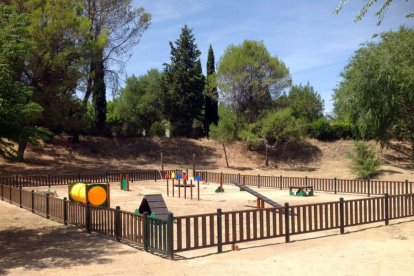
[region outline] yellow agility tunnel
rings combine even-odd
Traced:
[[[80,182],[69,185],[68,189],[69,199],[72,201],[79,202],[85,204],[89,203],[94,206],[106,207],[110,207],[110,189],[109,184],[99,183],[95,183],[91,184]]]

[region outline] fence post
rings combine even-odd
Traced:
[[[368,197],[370,197],[371,190],[370,187],[371,185],[370,178],[368,178]]]
[[[49,211],[50,207],[49,209],[49,195],[50,194],[46,193],[46,218],[48,219],[50,218]]]
[[[281,174],[280,176],[280,190],[282,190],[282,185],[283,187],[282,183],[283,179]]]
[[[221,253],[222,251],[222,209],[217,209],[217,241],[218,253]]]
[[[80,183],[81,179],[81,173],[78,173],[78,180]]]
[[[405,194],[409,194],[409,185],[408,180],[405,180]]]
[[[167,229],[167,253],[170,260],[173,260],[174,258],[173,237],[173,215],[174,214],[170,213],[168,214]]]
[[[334,181],[334,193],[337,194],[337,179],[335,176]]]
[[[148,212],[144,212],[143,217],[143,237],[144,249],[147,253],[149,249],[148,250],[149,245],[148,244],[149,240],[148,233],[149,228],[148,225]]]
[[[108,172],[105,172],[105,182],[109,182],[108,179]]]
[[[22,187],[20,187],[19,190],[19,207],[22,208]]]
[[[260,188],[260,174],[258,174],[258,188]]]
[[[241,180],[241,176],[239,172],[238,174],[238,180],[239,184]]]
[[[63,199],[63,221],[64,225],[67,225],[68,224],[67,219],[68,221],[67,206],[67,199],[65,196]]]
[[[48,175],[48,185],[49,189],[51,185],[51,177],[49,173]]]
[[[309,177],[305,176],[305,186],[307,186],[308,182],[308,178]]]
[[[18,182],[19,184],[18,179],[18,175],[15,176],[15,182],[17,188],[18,186]],[[10,188],[12,186],[10,182]]]
[[[384,215],[385,225],[389,225],[389,196],[387,192],[384,196],[384,201],[385,199],[384,206]]]
[[[91,233],[91,211],[90,204],[89,201],[86,205],[85,212],[85,223],[86,229],[89,234]]]
[[[1,200],[4,200],[3,195],[3,186],[4,185],[0,184],[1,196]]]
[[[115,213],[115,237],[118,242],[121,240],[122,230],[121,219],[120,206],[116,206]],[[145,232],[145,222],[144,224],[144,234]]]
[[[34,190],[32,190],[31,193],[31,208],[33,214],[34,212]]]
[[[285,221],[285,241],[286,243],[290,242],[290,231],[289,222],[290,224],[289,217],[289,203],[285,203],[284,205]]]
[[[11,205],[12,201],[12,185],[10,182],[9,193],[9,202]]]
[[[345,221],[344,220],[344,200],[341,196],[340,201],[339,211],[340,213],[340,233],[343,234],[344,234]]]

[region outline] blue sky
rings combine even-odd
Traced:
[[[126,64],[125,72],[128,76],[145,74],[151,68],[163,69],[162,63],[170,61],[170,52],[169,41],[176,41],[185,23],[192,28],[198,47],[202,53],[201,57],[204,73],[209,44],[213,46],[217,64],[226,47],[232,44],[239,44],[246,39],[263,41],[269,52],[286,63],[289,68],[294,84],[306,84],[308,81],[323,98],[325,102],[325,113],[332,111],[332,91],[340,80],[339,74],[362,42],[370,40],[373,34],[396,29],[402,25],[413,28],[414,19],[406,19],[405,14],[414,10],[413,1],[395,0],[387,12],[384,20],[380,26],[376,26],[377,20],[373,13],[379,8],[375,5],[362,21],[355,23],[354,18],[365,1],[359,0],[350,0],[339,15],[332,14],[340,0],[315,0],[311,1],[301,0],[291,1],[259,0],[255,1],[237,0],[147,0],[141,1],[133,0],[134,5],[144,7],[152,16],[152,22],[149,28],[143,35],[139,44],[132,49],[130,60]]]

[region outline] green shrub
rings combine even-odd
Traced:
[[[377,172],[382,163],[380,159],[376,155],[374,151],[366,142],[360,141],[355,141],[354,146],[354,153],[348,153],[348,157],[351,161],[350,169],[354,173],[359,177],[363,179],[368,179]]]
[[[164,125],[160,122],[155,122],[151,125],[150,130],[150,135],[152,136],[156,136],[161,137],[165,136],[165,129]]]
[[[324,141],[329,141],[341,139],[354,139],[358,137],[356,128],[353,124],[345,122],[329,121],[325,118],[321,118],[309,124],[308,132],[309,136],[316,139]]]

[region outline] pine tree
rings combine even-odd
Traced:
[[[200,52],[197,48],[192,30],[186,24],[182,29],[181,35],[174,43],[170,42],[171,52],[171,60],[170,64],[165,64],[164,72],[165,76],[162,88],[164,95],[164,114],[171,124],[173,136],[189,136],[192,131],[192,124],[194,120],[200,118],[203,102],[203,94],[204,80],[201,71],[201,65],[199,61]]]
[[[218,94],[217,87],[215,79],[215,61],[214,54],[211,44],[208,51],[207,68],[207,83],[205,91],[205,112],[204,123],[205,133],[209,134],[209,128],[212,123],[217,124],[218,122]]]

